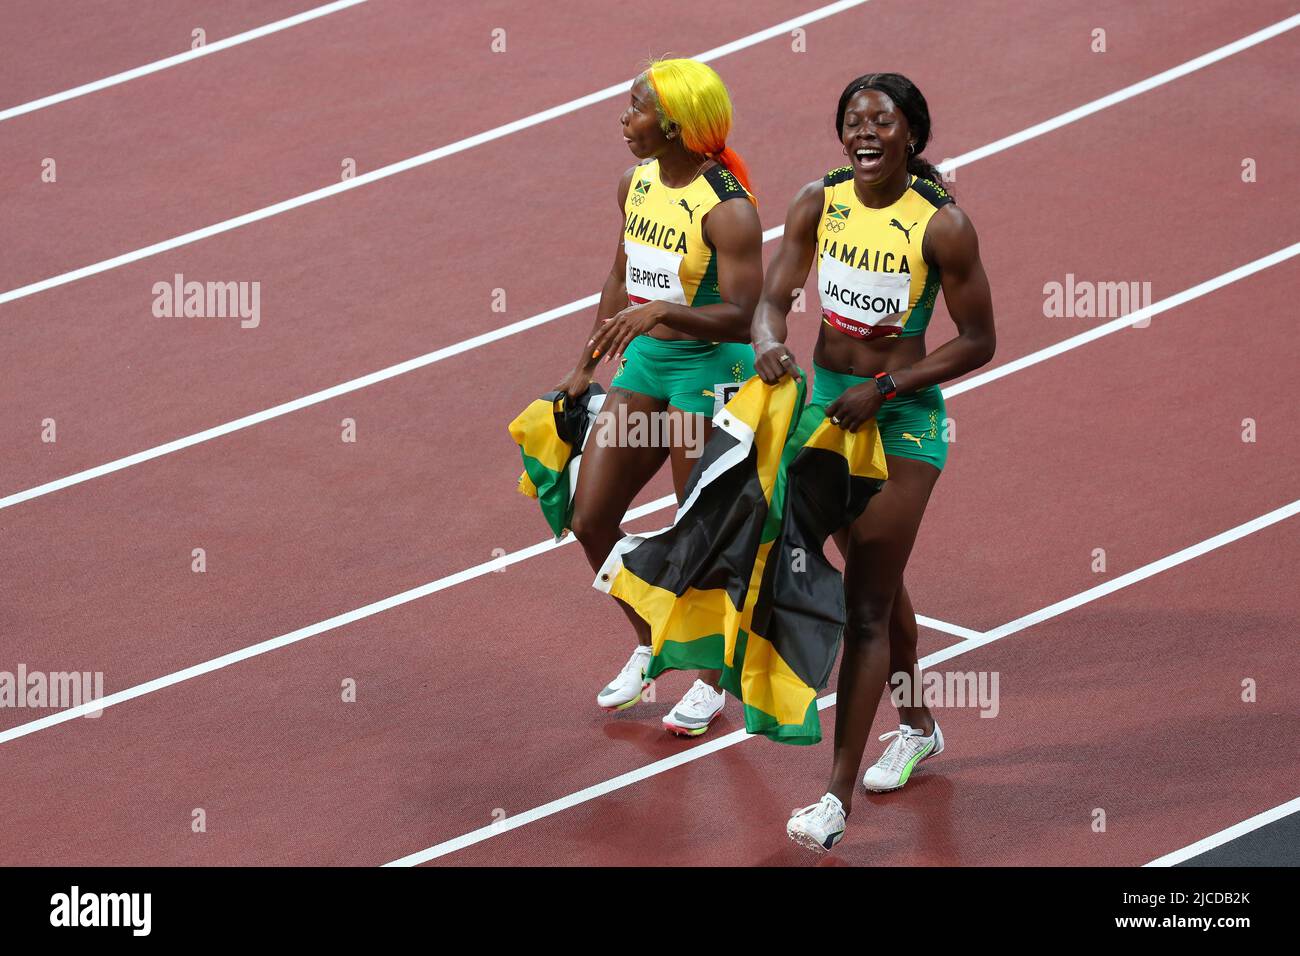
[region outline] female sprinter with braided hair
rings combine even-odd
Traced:
[[[811,402],[824,406],[833,423],[853,432],[874,417],[885,449],[889,477],[858,519],[834,536],[845,558],[846,630],[838,680],[833,762],[827,794],[789,819],[787,832],[797,843],[828,851],[842,838],[866,741],[888,676],[904,672],[918,688],[916,619],[902,576],[927,504],[947,456],[943,400],[939,385],[988,363],[995,349],[992,301],[973,225],[939,182],[938,171],[921,157],[930,137],[930,117],[925,98],[911,81],[899,74],[879,73],[860,76],[847,85],[838,102],[835,129],[850,163],[803,187],[789,207],[783,242],[770,267],[753,326],[757,374],[770,385],[798,367],[785,343],[787,312],[816,260],[823,320],[813,357],[814,381]],[[900,727],[880,760],[863,777],[866,788],[880,792],[903,787],[916,764],[943,749],[943,738],[930,711],[914,699],[900,709]],[[941,288],[959,335],[927,354],[923,335]]]
[[[754,374],[749,324],[762,287],[761,230],[744,162],[725,144],[732,127],[732,106],[726,87],[712,68],[690,59],[657,59],[634,82],[620,122],[627,147],[639,162],[623,173],[617,191],[621,227],[612,267],[604,283],[596,319],[575,367],[557,388],[577,398],[586,390],[599,361],[619,360],[596,430],[584,449],[570,526],[596,571],[623,535],[619,523],[634,498],[668,457],[679,503],[694,461],[701,454],[722,385],[743,382]],[[650,626],[621,600],[638,644],[623,668],[596,696],[599,707],[622,710],[640,701],[650,658]],[[726,695],[717,688],[719,672],[707,670],[662,721],[675,734],[702,735],[722,710]],[[607,425],[639,419],[667,424],[648,433],[667,436],[670,448],[653,439],[648,446],[596,440],[614,431]]]

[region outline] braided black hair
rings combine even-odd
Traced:
[[[910,79],[898,73],[868,73],[853,79],[845,88],[839,99],[836,116],[836,137],[842,139],[844,118],[849,101],[862,90],[875,90],[885,93],[903,113],[915,138],[914,152],[907,157],[907,169],[909,173],[941,185],[951,195],[951,191],[941,180],[941,173],[921,155],[929,141],[931,133],[931,121],[927,103],[921,92]]]

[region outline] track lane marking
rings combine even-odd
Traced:
[[[948,634],[966,640],[972,640],[983,636],[981,632],[925,616],[920,614],[915,614],[916,620],[922,626]]]
[[[832,706],[829,704],[819,704],[820,709],[825,709],[826,706]],[[969,387],[975,387],[977,386],[971,385]],[[765,235],[765,240],[767,237],[765,233]],[[1009,372],[1005,373],[1003,374],[1009,374]],[[931,659],[929,658],[927,658],[927,661]],[[969,384],[967,383],[961,383],[964,384]],[[1132,324],[1130,323],[1125,323],[1128,324]],[[978,632],[974,632],[972,633],[976,633]],[[700,749],[702,748],[698,748],[696,749]],[[779,234],[779,229],[778,232]],[[526,319],[525,321],[527,321]],[[539,322],[538,324],[540,324]],[[1028,626],[1027,624],[1026,626]],[[521,559],[522,561],[522,558]]]
[[[377,371],[211,428],[0,498],[1,509],[140,464],[411,372],[599,304],[600,294],[593,294],[507,325]],[[1095,113],[1251,47],[1300,25],[1300,13],[1178,66],[940,164],[940,171],[948,172],[1000,152]],[[783,235],[783,224],[763,232],[764,244]],[[20,296],[29,286],[0,295],[0,303]],[[974,386],[972,379],[959,384],[963,391]],[[829,7],[812,12],[829,16]]]
[[[956,383],[944,390],[944,397],[953,397],[1031,366],[1110,334],[1144,321],[1266,269],[1284,262],[1300,254],[1300,242],[1297,242],[1191,287],[1131,313],[1090,329],[1037,351]]]
[[[551,320],[557,310],[551,310],[486,333],[340,384],[136,453],[0,498],[0,509],[5,508],[209,441],[370,386],[427,366],[457,354]],[[600,299],[598,294],[577,301],[585,305],[596,305]]]
[[[1105,586],[1090,589],[992,630],[978,640],[968,640],[928,655],[919,662],[923,670],[1009,636],[1169,569],[1300,513],[1300,504],[1298,500],[1126,574]],[[649,778],[753,738],[741,729],[707,743],[593,785],[532,809],[384,864],[388,866],[413,866],[445,856]],[[819,712],[835,706],[836,693],[818,699]]]
[[[1161,856],[1145,864],[1144,867],[1170,867],[1191,859],[1268,824],[1300,811],[1300,796],[1278,806],[1262,812],[1184,847]]]
[[[0,745],[91,713],[98,714],[106,709],[322,634],[505,568],[571,543],[575,540],[571,535],[559,542],[547,540],[510,553],[318,622],[137,685],[90,702],[49,714],[42,718],[0,731]],[[625,515],[623,522],[633,521],[677,504],[675,496],[669,495],[630,509]],[[977,633],[956,625],[918,615],[918,621],[938,630],[957,635]]]
[[[328,619],[106,696],[94,702],[54,713],[0,732],[0,744],[136,698],[286,646],[399,606],[546,552],[569,542],[570,538],[562,542],[544,541]],[[1005,635],[991,636],[1011,625],[984,634],[931,618],[925,618],[939,629],[963,638],[960,643],[938,652],[940,656],[951,651],[961,653]],[[632,521],[676,504],[676,498],[669,494],[628,511],[623,520]],[[977,377],[961,391],[968,391],[1004,377],[991,374]],[[1108,334],[1137,321],[1134,315],[1107,324]],[[1260,270],[1248,266],[1229,271],[1240,279]],[[1192,288],[1218,289],[1225,285],[1215,279]],[[1054,345],[1040,351],[1057,355],[1066,350]],[[1015,372],[1038,362],[1017,360]],[[951,397],[958,385],[941,390],[945,398]],[[1300,242],[1290,247],[1292,256],[1300,252]],[[1184,292],[1170,298],[1182,297],[1180,303],[1190,301]],[[1250,265],[1279,256],[1275,253]],[[1142,310],[1155,309],[1168,299]]]
[[[336,0],[336,1],[190,50],[60,92],[8,108],[0,110],[0,122],[104,89],[236,46],[366,2],[368,0]]]
[[[561,307],[370,374],[179,439],[8,495],[0,499],[1,510],[179,451],[398,376],[511,334],[515,331],[547,322],[570,306]],[[1299,241],[1129,314],[942,389],[944,397],[951,398],[1186,303],[1300,254]],[[590,305],[598,302],[599,294],[578,301]]]
[[[626,93],[631,83],[631,79],[391,164],[241,215],[95,263],[1,293],[0,304],[23,298],[215,236],[369,184],[535,126]],[[870,0],[840,0],[697,55],[695,59],[708,62],[865,3]]]

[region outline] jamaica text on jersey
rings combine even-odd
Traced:
[[[954,201],[940,185],[912,176],[906,191],[896,202],[881,210],[864,206],[856,196],[851,166],[829,171],[823,179],[823,213],[818,223],[818,287],[824,322],[841,332],[864,339],[886,336],[913,336],[922,334],[931,316],[939,288],[939,271],[926,263],[921,251],[925,230],[936,211]]]
[[[705,215],[718,203],[732,199],[751,197],[731,172],[717,164],[680,189],[670,189],[661,182],[657,159],[636,167],[625,205],[624,249],[626,254],[626,286],[630,303],[662,300],[693,307],[722,301],[718,287],[716,253],[704,238],[702,224]]]

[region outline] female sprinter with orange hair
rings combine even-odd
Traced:
[[[603,410],[583,455],[570,525],[596,571],[623,535],[619,524],[633,499],[668,457],[679,503],[693,464],[703,450],[721,385],[742,382],[754,374],[749,324],[762,287],[761,228],[743,161],[725,144],[732,126],[732,106],[726,87],[712,68],[688,59],[657,59],[633,82],[621,122],[626,145],[639,162],[623,173],[617,191],[621,228],[612,267],[605,281],[595,322],[576,365],[558,387],[576,398],[587,389],[598,362],[620,359]],[[622,670],[596,695],[599,707],[620,711],[638,702],[649,682],[644,675],[651,658],[649,625],[621,600],[638,644]],[[726,695],[717,688],[718,671],[701,671],[701,677],[662,721],[671,732],[693,736],[703,734],[722,710]],[[632,442],[639,430],[609,427],[638,420],[664,425],[643,430],[656,440]],[[615,441],[597,441],[612,432],[621,436]]]

